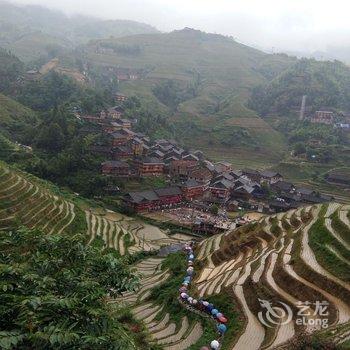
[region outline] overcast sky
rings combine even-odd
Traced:
[[[68,14],[75,14],[79,13],[96,16],[107,19],[128,19],[140,21],[151,24],[163,31],[169,31],[187,26],[206,31],[235,36],[238,41],[271,50],[299,50],[310,52],[317,50],[324,50],[331,46],[350,46],[350,0],[334,0],[330,1],[320,0],[17,0],[16,3],[29,4],[40,4],[52,8],[59,9]]]

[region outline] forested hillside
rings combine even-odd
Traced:
[[[295,62],[295,58],[284,55],[269,55],[241,44],[229,37],[206,33],[188,28],[181,30],[163,34],[136,35],[117,39],[108,39],[90,42],[86,47],[85,58],[90,65],[102,67],[117,67],[137,72],[138,77],[137,81],[121,81],[119,88],[127,94],[135,94],[141,97],[143,104],[148,105],[154,114],[168,115],[174,126],[176,134],[189,146],[195,146],[210,151],[214,157],[221,153],[224,148],[229,151],[225,152],[228,159],[242,159],[242,152],[249,158],[252,150],[268,159],[268,151],[274,143],[278,150],[269,160],[278,160],[284,148],[282,137],[250,109],[246,105],[251,88],[264,83],[275,77]],[[206,137],[208,133],[212,134],[210,140]]]
[[[258,111],[260,115],[275,114],[283,116],[286,115],[296,115],[301,105],[301,99],[303,95],[307,95],[307,113],[312,113],[316,110],[324,108],[329,108],[340,111],[350,111],[350,67],[338,61],[330,62],[331,61],[323,62],[314,60],[302,59],[289,68],[267,84],[254,89],[250,101],[250,107]]]

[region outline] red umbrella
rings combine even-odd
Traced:
[[[219,317],[218,320],[222,323],[226,323],[229,321],[223,316],[221,317]]]

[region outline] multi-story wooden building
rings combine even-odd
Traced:
[[[234,187],[234,183],[233,183],[230,181],[224,179],[222,180],[217,181],[214,183],[210,184],[209,189],[210,192],[212,196],[218,198],[223,199],[227,199],[229,198],[231,189]]]
[[[177,177],[181,179],[187,179],[190,172],[194,170],[198,165],[198,161],[189,159],[188,160],[182,159],[180,160],[176,160],[172,161],[169,165],[169,173],[171,177]]]
[[[103,163],[102,164],[102,173],[105,175],[112,175],[120,177],[126,177],[130,175],[131,171],[130,172],[130,167],[128,163],[121,161],[107,161]]]
[[[137,173],[140,177],[155,176],[161,176],[164,172],[164,165],[165,165],[163,161],[157,158],[147,157],[140,157],[135,160],[135,165]]]
[[[183,196],[186,200],[191,201],[194,199],[202,197],[204,192],[204,187],[203,183],[200,183],[195,180],[187,180],[181,187],[183,194]]]
[[[139,192],[131,192],[125,195],[123,199],[123,202],[126,207],[137,212],[145,212],[155,210],[159,210],[163,208],[168,208],[178,204],[183,200],[182,192],[180,188],[176,186],[170,187],[158,189]]]
[[[330,125],[334,123],[334,113],[331,111],[326,111],[322,110],[320,111],[316,111],[314,115],[311,117],[310,121],[313,123],[317,123]]]
[[[129,98],[125,95],[120,93],[116,93],[115,95],[115,99],[119,102],[123,102],[127,100]]]
[[[137,156],[142,156],[144,153],[144,148],[145,144],[144,143],[140,138],[136,137],[131,141],[131,147],[134,155]]]
[[[112,146],[116,147],[122,145],[124,145],[134,138],[135,133],[128,129],[121,129],[111,134],[112,140]]]

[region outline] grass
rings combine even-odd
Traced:
[[[183,317],[187,316],[190,323],[199,322],[201,323],[204,331],[203,335],[198,342],[190,347],[189,350],[194,350],[210,344],[210,342],[218,337],[215,324],[212,320],[193,313],[189,313],[186,309],[181,306],[178,300],[178,290],[182,283],[187,266],[186,261],[186,255],[182,252],[171,254],[163,260],[162,268],[164,270],[168,269],[172,275],[164,283],[154,288],[149,299],[156,303],[164,306],[163,312],[158,315],[157,319],[161,320],[165,313],[169,313],[170,319],[179,326]],[[223,349],[229,348],[229,344],[231,344],[234,338],[241,329],[242,325],[238,320],[238,315],[236,307],[232,302],[232,297],[227,292],[207,299],[220,309],[229,320],[228,325],[228,331],[225,336],[223,345]]]
[[[314,252],[318,262],[334,275],[341,279],[345,281],[350,281],[350,273],[349,266],[342,261],[338,259],[335,255],[326,248],[326,245],[330,245],[335,247],[340,253],[345,258],[350,261],[350,252],[340,243],[334,238],[324,225],[324,219],[320,217],[310,229],[309,234],[310,246]]]
[[[212,296],[208,298],[208,301],[214,304],[217,309],[223,313],[228,320],[227,326],[228,330],[225,334],[222,344],[221,344],[223,349],[227,349],[231,348],[233,342],[240,332],[242,331],[243,325],[242,319],[241,319],[237,310],[239,309],[237,305],[233,300],[233,296],[229,292],[227,289],[218,295]]]
[[[350,229],[340,220],[337,212],[336,212],[330,217],[331,219],[331,225],[334,230],[339,234],[344,241],[350,244]]]
[[[249,98],[251,88],[267,81],[266,68],[275,75],[294,62],[290,58],[274,55],[268,55],[240,44],[231,39],[216,35],[211,35],[191,30],[186,30],[165,34],[158,34],[139,35],[116,39],[107,39],[99,42],[120,45],[137,45],[142,48],[140,54],[127,56],[116,54],[96,53],[96,42],[91,42],[87,47],[87,58],[97,65],[108,65],[143,70],[145,74],[142,80],[124,82],[120,84],[121,91],[127,94],[140,96],[144,106],[153,112],[169,116],[176,131],[176,135],[186,146],[211,151],[209,156],[216,160],[230,159],[240,166],[246,164],[240,163],[244,159],[251,165],[257,164],[259,168],[273,165],[279,162],[286,149],[286,143],[282,134],[274,129],[254,112],[248,108],[246,103]],[[187,100],[180,104],[175,112],[158,101],[152,92],[153,86],[166,79],[174,80],[183,86],[194,86],[194,95],[188,96]],[[238,141],[237,132],[245,134]],[[210,133],[212,145],[208,143],[208,133]]]
[[[36,113],[12,99],[0,93],[0,128],[2,132],[5,132],[5,136],[10,136],[16,139],[20,138],[39,121]]]
[[[350,191],[347,191],[343,188],[334,184],[328,183],[324,178],[325,174],[335,169],[339,168],[339,164],[323,164],[303,162],[282,161],[279,164],[272,166],[272,169],[282,174],[286,180],[294,183],[297,185],[311,187],[315,190],[324,193],[333,195],[338,200],[342,202],[350,202]],[[347,171],[348,168],[341,168]]]

